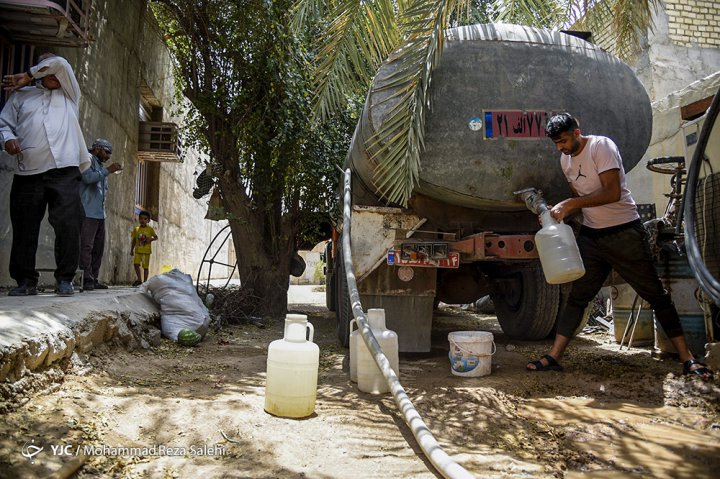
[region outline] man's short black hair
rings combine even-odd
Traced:
[[[141,212],[137,215],[140,217],[144,217],[143,216],[148,218],[149,220],[151,217],[150,212],[142,210],[144,211],[139,211]]]
[[[548,121],[546,127],[546,135],[552,139],[557,139],[563,132],[572,132],[579,127],[579,123],[573,116],[568,113],[562,113],[552,116]]]

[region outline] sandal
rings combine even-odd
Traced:
[[[563,369],[561,365],[556,361],[556,359],[549,355],[545,355],[540,359],[545,359],[548,364],[544,365],[541,360],[529,363],[526,367],[526,370],[531,371],[562,371]],[[530,365],[534,365],[534,368],[529,367]]]
[[[703,363],[695,359],[691,359],[684,362],[683,365],[683,375],[696,375],[700,377],[703,381],[712,381],[714,375],[712,371]],[[694,369],[690,369],[694,365],[698,365],[701,366]]]

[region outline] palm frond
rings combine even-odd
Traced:
[[[567,11],[564,6],[564,2],[560,2],[553,0],[493,0],[493,9],[498,13],[494,19],[495,22],[520,24],[530,26],[550,28],[558,26],[565,17]]]
[[[325,1],[321,0],[298,0],[293,5],[291,12],[291,28],[297,33],[303,31],[303,27],[314,23],[324,18],[327,12],[327,5]]]
[[[397,28],[395,2],[388,0],[365,1],[361,0],[341,0],[325,3],[326,16],[331,19],[327,24],[322,25],[314,67],[315,88],[313,102],[315,114],[319,121],[324,121],[333,112],[341,109],[346,105],[346,94],[365,92],[381,62],[396,48],[399,42],[399,33]],[[299,0],[295,7],[297,13],[296,20],[312,18],[308,13],[318,0]]]
[[[615,4],[612,8],[613,14],[612,30],[614,34],[616,45],[621,57],[626,57],[630,52],[638,49],[641,40],[647,32],[653,30],[652,12],[657,9],[657,0],[625,0],[619,1],[615,0]]]
[[[407,34],[401,47],[389,58],[388,62],[398,62],[398,66],[383,88],[397,88],[402,95],[392,108],[388,116],[370,140],[369,151],[378,165],[374,180],[377,188],[387,201],[406,206],[419,177],[420,167],[420,154],[423,148],[425,120],[429,109],[429,88],[431,73],[438,63],[442,50],[449,2],[444,0],[429,1],[417,0],[409,3],[400,18],[400,29]]]
[[[598,39],[605,39],[601,45],[621,58],[626,60],[631,57],[632,52],[638,51],[642,40],[648,31],[653,31],[653,12],[657,10],[658,0],[571,0],[567,24],[590,31]]]

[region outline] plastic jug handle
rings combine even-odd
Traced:
[[[306,327],[310,329],[309,341],[312,342],[313,342],[314,332],[314,326],[311,324],[313,323],[308,322]]]
[[[352,319],[349,324],[349,332],[352,333],[353,331],[353,325],[354,323],[357,328],[357,323],[356,319]]]

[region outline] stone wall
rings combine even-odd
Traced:
[[[619,52],[607,29],[592,32],[592,41],[603,48],[624,59],[635,69],[636,73],[645,86],[652,101],[668,96],[673,92],[720,69],[720,3],[716,0],[665,0],[658,3],[658,7],[652,17],[652,29],[644,35],[638,49]],[[605,24],[610,25],[612,19],[609,15]]]
[[[690,84],[720,70],[720,45],[718,38],[720,34],[720,4],[714,1],[688,0],[681,2],[674,0],[666,0],[664,9],[661,4],[654,17],[654,30],[648,33],[647,43],[633,65],[638,76],[647,89],[652,101],[657,101]],[[677,32],[700,32],[703,25],[691,23],[695,21],[714,22],[714,31],[692,38],[684,36],[681,42]],[[707,12],[707,8],[698,5],[715,3],[714,12]],[[682,17],[671,12],[682,12]],[[682,3],[683,7],[680,11],[677,5]],[[698,20],[699,15],[707,18]]]
[[[134,211],[140,100],[140,86],[146,84],[163,109],[163,120],[180,124],[182,120],[171,113],[179,110],[175,98],[170,58],[157,27],[143,0],[94,0],[90,23],[93,40],[88,48],[60,48],[53,50],[68,59],[74,69],[83,94],[81,102],[81,123],[88,146],[97,136],[109,139],[114,145],[113,161],[120,162],[124,167],[121,174],[109,176],[110,190],[107,202],[107,228],[106,251],[100,276],[102,281],[126,284],[134,279],[130,249],[130,231],[137,223]],[[159,192],[159,221],[152,223],[160,239],[154,243],[150,269],[151,274],[158,274],[164,267],[173,266],[195,277],[208,244],[223,224],[204,220],[208,197],[196,200],[192,197],[198,154],[191,151],[186,154],[182,163],[162,163],[160,169]],[[7,270],[12,235],[7,207],[14,160],[3,153],[0,166],[0,285],[13,285]],[[37,267],[54,268],[54,232],[45,219],[41,231]],[[214,272],[221,276],[223,268],[215,267]]]
[[[637,203],[655,203],[658,216],[662,214],[668,200],[664,195],[670,191],[669,176],[650,172],[644,166],[647,160],[662,156],[685,155],[685,142],[683,127],[688,124],[681,117],[680,108],[694,102],[715,94],[720,86],[720,9],[720,3],[713,0],[666,0],[660,3],[654,18],[654,30],[647,35],[646,43],[631,65],[648,92],[653,106],[653,133],[650,145],[643,159],[628,175],[628,183]]]

